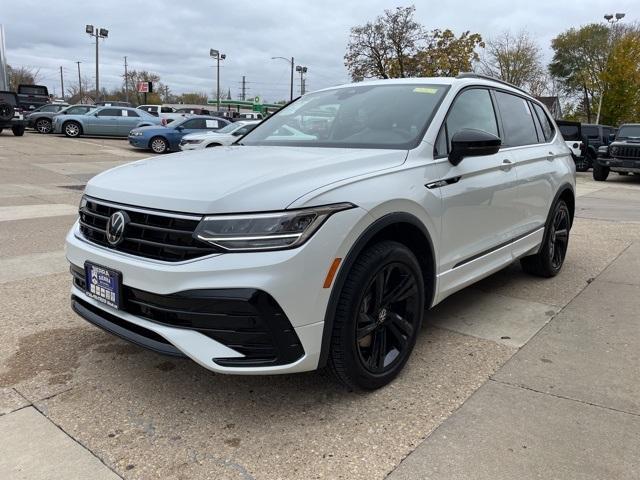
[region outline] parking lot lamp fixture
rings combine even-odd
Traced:
[[[86,25],[85,32],[90,36],[95,37],[96,44],[95,45],[96,67],[96,100],[100,99],[99,78],[99,38],[108,38],[108,30],[103,28],[96,28],[92,25]]]
[[[220,111],[220,60],[224,60],[227,56],[225,54],[221,54],[218,50],[214,49],[210,49],[210,56],[217,59],[217,66],[216,99],[217,111]]]
[[[623,18],[625,17],[625,13],[616,13],[614,14],[605,14],[604,19],[609,23],[612,31],[614,25]],[[598,108],[596,119],[596,124],[600,124],[600,118],[603,96],[604,98],[604,87],[601,90]],[[613,33],[611,30],[608,40],[609,47],[611,47],[611,36]]]
[[[300,85],[301,91],[301,95],[304,95],[306,90],[305,85],[305,81],[304,76],[307,72],[307,67],[298,65],[297,67],[296,65],[296,71],[300,73],[300,77],[301,87]]]
[[[271,57],[272,60],[276,59],[280,59],[284,60],[290,64],[290,101],[294,100],[293,99],[293,95],[294,73],[294,57],[291,57],[290,61],[288,58],[282,57]]]

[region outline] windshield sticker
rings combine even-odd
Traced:
[[[218,126],[218,122],[215,120],[206,120],[206,127],[209,128],[217,128]]]
[[[437,88],[425,87],[417,87],[413,89],[413,92],[418,93],[435,94],[439,91],[438,90]]]

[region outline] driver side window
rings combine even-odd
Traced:
[[[451,149],[451,138],[458,132],[465,129],[472,129],[481,130],[492,134],[498,136],[498,129],[496,117],[489,90],[484,89],[474,88],[462,92],[456,99],[438,136],[434,153],[435,157],[446,155]]]

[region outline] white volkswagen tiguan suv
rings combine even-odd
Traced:
[[[374,389],[389,383],[406,364],[427,311],[453,293],[519,259],[525,271],[547,278],[559,273],[565,257],[574,210],[575,168],[569,151],[545,107],[518,88],[473,74],[464,74],[454,78],[424,78],[372,81],[326,89],[305,95],[260,124],[236,145],[138,161],[109,170],[89,180],[80,208],[80,217],[66,238],[66,253],[73,275],[72,308],[86,320],[118,336],[161,353],[188,357],[216,373],[267,374],[307,371],[327,367],[350,388]]]

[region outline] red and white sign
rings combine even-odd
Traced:
[[[142,93],[149,93],[150,89],[150,82],[138,82],[137,85],[137,92]]]

